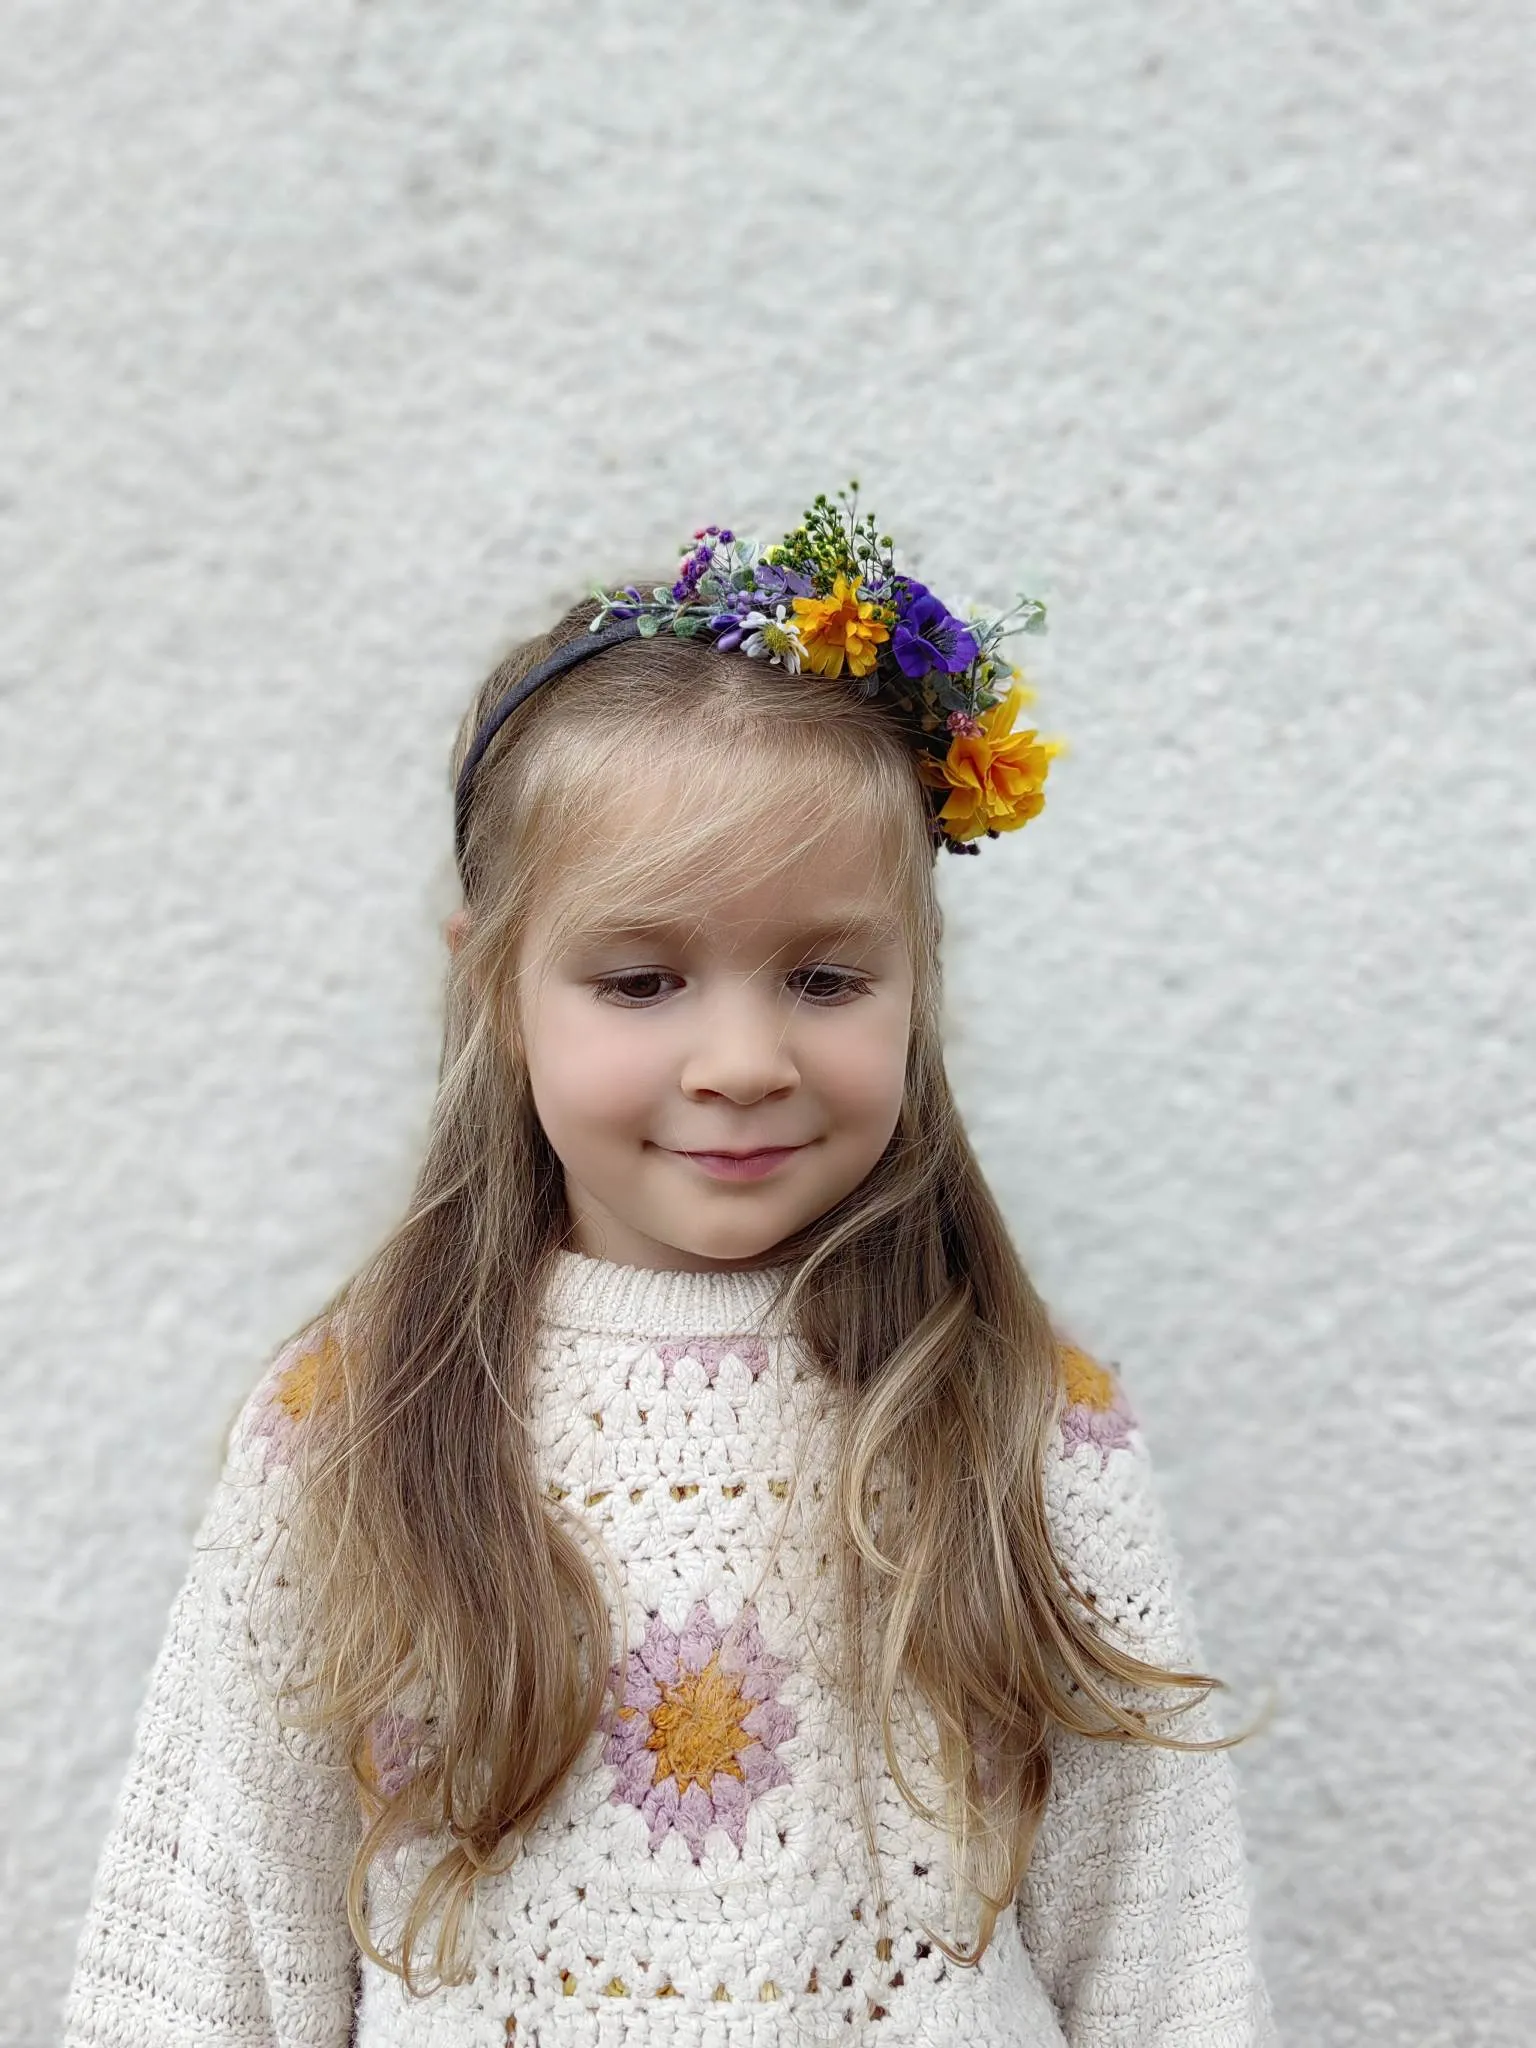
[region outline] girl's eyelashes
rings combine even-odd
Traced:
[[[825,1006],[833,1006],[857,996],[870,993],[871,985],[867,978],[847,970],[817,966],[798,970],[792,980],[803,979],[822,982],[820,994],[812,995],[809,989],[801,991],[810,999]]]
[[[648,1007],[657,1000],[662,991],[649,985],[676,978],[654,969],[641,969],[595,978],[592,987],[600,999],[612,1001],[623,1007]]]
[[[789,985],[816,1007],[835,1007],[872,991],[869,979],[850,970],[821,966],[810,966],[795,970],[788,978]],[[667,970],[645,967],[593,978],[592,988],[598,999],[614,1003],[617,1007],[653,1007],[667,992],[663,984],[682,980]]]

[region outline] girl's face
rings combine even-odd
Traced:
[[[631,1266],[698,1271],[751,1261],[832,1208],[870,1173],[893,1133],[902,1100],[913,998],[912,967],[899,920],[863,835],[850,827],[763,881],[699,900],[674,926],[554,940],[548,915],[532,923],[519,962],[519,1016],[534,1105],[563,1168],[576,1250]]]

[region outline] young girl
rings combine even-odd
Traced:
[[[621,2043],[1237,2047],[1268,2038],[1267,2006],[1250,1956],[1239,1831],[1139,1437],[1114,1376],[1057,1336],[968,1148],[942,1064],[935,850],[972,851],[1039,812],[1052,747],[1013,725],[1024,695],[998,648],[1040,610],[963,621],[895,565],[889,544],[844,496],[768,551],[706,528],[671,586],[601,595],[508,659],[479,692],[456,752],[459,874],[441,1085],[428,1152],[407,1219],[247,1400],[155,1673],[78,1955],[66,2047],[555,2048]]]

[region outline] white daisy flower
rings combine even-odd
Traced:
[[[758,609],[748,612],[741,623],[748,633],[742,644],[742,651],[753,658],[767,658],[773,665],[783,665],[790,674],[800,671],[806,651],[796,626],[788,617],[787,606],[779,603],[772,618]]]

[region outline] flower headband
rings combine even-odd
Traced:
[[[600,649],[631,638],[673,637],[710,640],[717,650],[838,678],[847,670],[862,696],[886,702],[918,752],[918,773],[929,792],[934,839],[955,853],[976,853],[979,839],[1019,828],[1042,810],[1049,764],[1064,748],[1013,723],[1032,694],[998,651],[1005,637],[1044,630],[1045,606],[1027,597],[1002,615],[957,617],[919,581],[895,568],[890,537],[878,534],[872,515],[859,516],[856,483],[832,501],[820,494],[794,531],[766,549],[717,525],[699,529],[672,585],[594,592],[598,606],[586,639],[566,643],[511,689],[489,713],[467,754],[456,792],[458,850],[463,857],[471,777],[505,720],[536,688]]]

